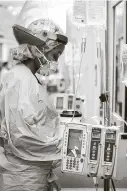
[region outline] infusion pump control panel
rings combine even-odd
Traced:
[[[105,134],[103,147],[102,151],[103,151],[101,156],[100,167],[100,176],[104,178],[110,178],[113,174],[115,163],[117,152],[119,140],[119,136],[120,132],[119,128],[115,126],[111,126],[113,127],[105,127]]]
[[[89,176],[93,176],[93,177],[97,176],[99,168],[100,160],[102,151],[102,147],[104,138],[104,134],[105,128],[103,126],[99,125],[95,125],[93,126],[91,127],[93,128],[89,128],[88,131],[88,135],[89,139],[88,137],[89,142],[88,146],[87,163],[87,175]]]
[[[62,162],[62,171],[75,173],[79,173],[82,174],[84,169],[84,166],[86,161],[87,143],[88,142],[87,137],[88,139],[87,129],[89,125],[87,125],[80,123],[67,123],[65,128],[64,137],[63,149]]]
[[[62,165],[61,167],[63,172],[67,172],[76,173],[80,174],[87,175],[90,177],[98,177],[106,179],[112,177],[119,180],[120,179],[124,177],[127,177],[127,168],[124,166],[127,166],[127,134],[121,134],[120,131],[120,127],[116,126],[107,127],[99,125],[93,125],[77,122],[70,122],[65,124],[64,139],[63,143],[62,156]],[[123,162],[123,166],[121,165]]]

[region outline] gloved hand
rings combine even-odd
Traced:
[[[50,183],[49,182],[48,191],[61,191],[61,186],[57,183],[55,182],[57,181],[54,181]]]
[[[63,140],[59,140],[58,144],[56,145],[57,149],[56,153],[61,152],[61,151],[63,144]]]
[[[2,156],[5,156],[4,151],[4,149],[1,145],[0,148],[0,155],[2,159]],[[7,170],[1,166],[0,167],[0,173],[2,173]]]
[[[61,166],[61,159],[59,160],[53,161],[52,166],[53,170],[54,169],[58,167]]]
[[[48,191],[60,191],[61,189],[60,185],[56,182],[58,179],[58,177],[53,173],[52,168],[51,170],[47,177],[48,185]],[[53,169],[53,166],[52,167]]]

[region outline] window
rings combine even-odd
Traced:
[[[124,42],[123,38],[124,28],[124,2],[120,2],[115,8],[115,15],[114,13],[115,19],[115,28],[114,32],[115,36],[114,43],[114,57],[115,55],[114,62],[115,62],[114,65],[115,86],[114,90],[115,104],[115,112],[121,116],[122,116],[122,111],[124,106],[123,105],[123,87],[121,80],[121,48]]]
[[[2,60],[2,43],[0,43],[0,63]]]

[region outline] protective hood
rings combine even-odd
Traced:
[[[68,39],[67,38],[67,37],[63,35],[63,31],[59,25],[57,24],[58,22],[55,16],[55,20],[53,15],[56,15],[55,9],[53,8],[51,8],[50,1],[30,1],[28,0],[24,5],[19,15],[19,17],[16,24],[13,27],[13,29],[15,37],[19,44],[27,44],[39,46],[47,46],[47,47],[44,48],[48,48],[48,42],[48,41],[52,41],[52,44],[55,41],[59,43],[61,43],[66,44]],[[57,18],[59,18],[59,15],[57,15]]]

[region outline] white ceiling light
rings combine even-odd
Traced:
[[[15,16],[20,13],[20,12],[22,8],[22,6],[16,6],[8,5],[10,6],[4,5],[1,4],[0,7],[1,7],[7,10],[13,15]]]
[[[13,6],[9,6],[6,8],[10,11],[11,11],[15,8]]]
[[[9,11],[9,12],[13,13],[11,14],[15,16],[20,13],[20,12],[22,8],[21,6],[13,7],[14,6],[10,6],[7,8]]]
[[[12,10],[12,15],[16,16],[18,13],[15,9],[13,12]]]

